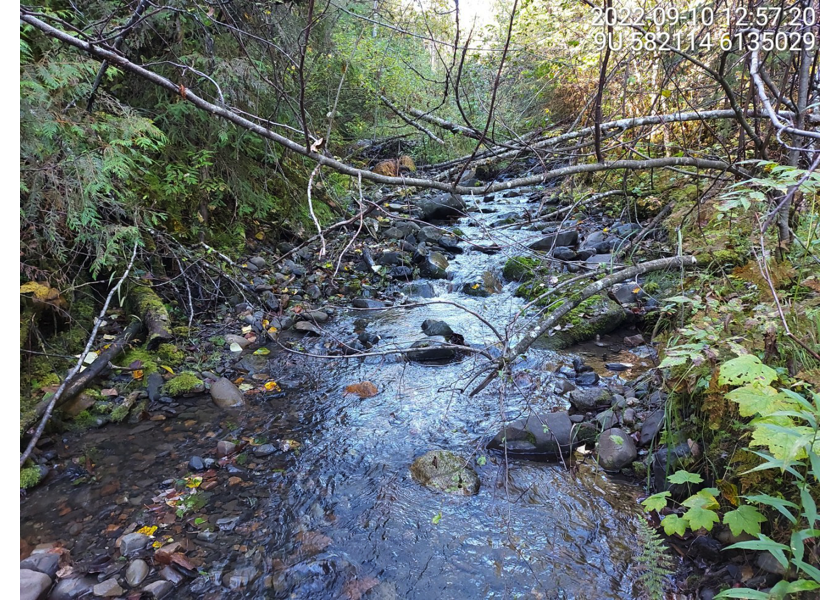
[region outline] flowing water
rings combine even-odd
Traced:
[[[62,540],[78,567],[110,576],[124,565],[114,544],[119,536],[142,525],[158,525],[155,539],[180,541],[197,569],[192,571],[171,564],[166,572],[152,572],[144,584],[163,576],[179,582],[173,598],[375,598],[410,599],[510,598],[633,599],[634,559],[640,552],[637,529],[639,487],[604,474],[592,459],[580,460],[572,470],[562,465],[513,461],[486,452],[482,444],[503,422],[565,405],[553,388],[562,377],[542,367],[548,361],[565,362],[569,356],[533,349],[502,393],[496,384],[471,399],[461,391],[488,361],[479,355],[441,366],[405,361],[400,354],[323,360],[285,352],[271,344],[268,358],[247,354],[237,364],[245,376],[261,373],[278,382],[283,393],[251,399],[247,409],[218,410],[207,396],[184,398],[150,412],[158,420],[106,427],[56,441],[57,464],[85,449],[96,480],[84,479],[80,468],[66,469],[35,490],[21,505],[21,536],[31,543]],[[445,321],[472,346],[486,346],[498,341],[489,326],[452,304],[434,303],[419,307],[370,311],[337,309],[322,338],[301,338],[299,347],[313,353],[327,353],[336,340],[349,341],[363,327],[383,338],[371,351],[403,348],[424,337],[420,325],[428,317]],[[462,284],[480,282],[485,271],[498,272],[517,244],[537,233],[490,226],[497,215],[474,213],[457,223],[469,239],[511,246],[494,255],[469,250],[450,261],[451,281],[434,281],[438,301],[455,302],[477,313],[502,332],[524,303],[513,296],[515,283],[484,299],[461,294]],[[187,474],[190,457],[214,457],[218,441],[246,439],[287,449],[259,459],[246,449],[241,460],[225,460],[204,475],[206,504],[178,518],[159,496]],[[474,458],[482,487],[476,496],[452,496],[423,488],[410,477],[409,466],[419,455],[434,449],[451,450]],[[344,393],[345,386],[363,381],[373,381],[380,393],[367,399]],[[524,197],[498,199],[491,206],[520,212],[537,206]]]

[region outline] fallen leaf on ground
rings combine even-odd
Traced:
[[[345,388],[344,395],[353,394],[363,399],[372,397],[379,393],[378,389],[371,381],[364,381],[359,383],[350,385]]]

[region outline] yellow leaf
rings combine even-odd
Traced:
[[[277,333],[278,331],[278,329],[277,328],[272,326],[268,330],[269,333]]]
[[[163,546],[163,542],[161,541],[156,541],[152,543],[153,548],[158,549],[162,547]]]
[[[670,97],[672,93],[670,90],[664,89],[662,91],[661,89],[661,94],[664,98],[668,98]]]
[[[278,389],[278,384],[274,381],[269,381],[264,384],[265,389],[269,391],[273,391],[277,389]]]
[[[169,373],[174,375],[174,370],[170,367],[165,365],[161,365],[162,370],[163,369]]]
[[[195,476],[193,477],[188,477],[186,480],[186,487],[193,489],[198,487],[201,485],[203,478],[200,476]]]
[[[132,375],[135,380],[138,380],[143,378],[144,374],[143,369],[138,369],[140,370],[136,370],[132,371]]]
[[[264,232],[260,231],[255,234],[255,238],[258,240],[263,240],[265,236]]]
[[[156,531],[157,531],[158,527],[156,526],[146,526],[137,531],[137,533],[138,533],[149,536],[153,536]]]

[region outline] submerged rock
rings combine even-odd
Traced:
[[[572,433],[572,423],[568,414],[564,411],[552,413],[534,414],[525,419],[514,421],[508,424],[487,444],[487,448],[503,451],[512,456],[537,460],[555,460],[563,454],[568,455],[573,444]]]
[[[456,349],[447,346],[444,340],[437,340],[433,338],[427,340],[421,340],[412,344],[411,349],[404,353],[409,360],[420,362],[444,362],[454,360],[457,356]]]
[[[431,337],[436,336],[440,336],[447,338],[453,335],[453,331],[449,325],[446,322],[432,319],[427,319],[422,323],[421,328],[424,334]]]
[[[480,479],[464,458],[452,452],[443,450],[435,450],[427,453],[415,460],[410,467],[411,474],[416,481],[424,486],[435,490],[458,495],[474,495],[479,491]]]
[[[447,279],[447,274],[446,270],[449,264],[445,257],[440,252],[432,252],[424,256],[419,266],[419,272],[422,277],[433,279]]]

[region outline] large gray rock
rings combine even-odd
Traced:
[[[426,319],[421,326],[423,333],[428,336],[440,336],[447,338],[453,335],[453,331],[449,325],[446,322],[432,319]]]
[[[144,534],[135,532],[133,533],[129,533],[121,537],[119,543],[122,556],[129,556],[140,550],[144,549],[150,542],[151,538]]]
[[[552,413],[534,414],[525,419],[517,420],[506,425],[488,444],[488,448],[507,452],[508,455],[535,460],[555,460],[563,454],[569,454],[572,444],[572,423],[567,413],[564,411]]]
[[[467,463],[466,459],[450,451],[436,450],[427,453],[415,460],[410,467],[411,476],[423,486],[436,490],[457,495],[473,495],[478,492],[480,485],[480,480],[477,474]]]
[[[419,272],[421,277],[433,279],[447,279],[446,269],[450,266],[444,255],[438,252],[429,252],[422,260],[419,266]]]
[[[115,577],[102,582],[94,586],[93,591],[94,596],[101,597],[116,597],[122,595],[125,591],[119,584],[118,580]]]
[[[658,409],[649,415],[642,426],[640,436],[639,442],[641,446],[647,446],[656,437],[661,430],[664,424],[665,411],[662,409]]]
[[[637,451],[635,443],[628,433],[619,428],[612,428],[601,433],[598,442],[598,449],[599,463],[604,470],[613,471],[617,471],[631,464],[637,458]]]
[[[417,235],[418,241],[422,242],[426,242],[437,243],[440,239],[443,234],[439,227],[429,226],[425,226],[419,231]]]
[[[168,594],[175,586],[169,581],[160,580],[162,581],[156,581],[147,585],[143,588],[143,592],[155,600],[159,600]]]
[[[553,248],[574,246],[578,241],[578,233],[574,230],[569,230],[549,235],[536,241],[529,245],[530,249],[542,251],[547,251]]]
[[[430,338],[413,343],[410,350],[406,351],[405,355],[409,360],[419,362],[446,362],[454,360],[457,356],[456,350],[452,347],[448,347],[443,339]]]
[[[402,292],[409,297],[432,298],[436,295],[434,287],[431,283],[425,282],[418,282],[409,284],[403,287]]]
[[[52,578],[55,577],[59,567],[60,557],[57,553],[48,552],[47,553],[35,554],[20,562],[20,569],[27,569],[45,574]]]
[[[52,579],[46,574],[36,571],[28,569],[20,569],[20,600],[43,600],[52,584]]]
[[[215,404],[222,408],[227,408],[245,406],[244,397],[239,388],[226,378],[220,378],[211,385],[210,390],[210,394]]]
[[[570,402],[578,411],[585,412],[589,412],[600,406],[610,406],[612,401],[612,396],[608,390],[604,388],[593,388],[591,389],[580,389],[570,392]]]
[[[79,598],[88,597],[92,594],[93,587],[98,583],[98,579],[94,576],[89,575],[85,576],[76,576],[58,580],[47,598],[50,600],[75,600]]]
[[[144,560],[136,559],[129,564],[125,576],[127,584],[132,587],[138,587],[147,576],[150,569]]]
[[[427,198],[422,198],[415,201],[415,205],[419,210],[421,219],[426,220],[439,220],[454,217],[463,216],[466,209],[466,205],[460,195],[447,193],[438,196]]]

